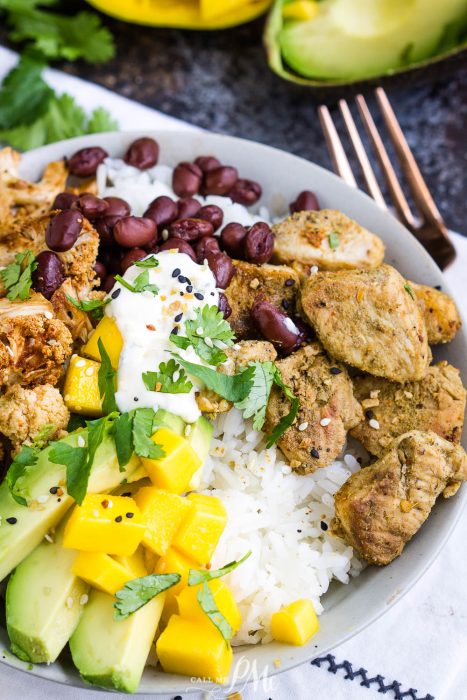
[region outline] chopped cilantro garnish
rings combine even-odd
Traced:
[[[37,464],[39,450],[29,446],[24,445],[11,464],[7,472],[5,479],[13,499],[19,504],[25,506],[27,505],[27,500],[18,493],[16,486],[18,480],[26,474],[28,468],[33,467]]]
[[[142,376],[144,384],[149,391],[154,391],[164,393],[189,393],[193,387],[192,383],[188,380],[185,370],[180,367],[172,358],[166,363],[160,363],[158,372],[144,372]]]
[[[134,264],[138,267],[147,268],[151,268],[149,269],[155,268],[159,266],[159,260],[153,255],[152,255],[142,260],[134,261],[136,262]]]
[[[123,588],[116,592],[115,596],[117,600],[114,604],[115,611],[114,619],[118,621],[126,619],[131,614],[137,611],[159,594],[178,584],[182,576],[177,573],[168,573],[166,574],[152,574],[139,578],[134,579],[125,584]]]
[[[328,236],[328,240],[330,248],[334,250],[338,248],[340,243],[340,239],[339,235],[335,232],[331,232]]]
[[[7,291],[7,298],[11,300],[19,299],[24,301],[29,298],[30,291],[32,284],[32,273],[37,267],[37,262],[33,253],[29,250],[15,255],[15,260],[6,267],[0,271],[0,277]]]
[[[415,295],[414,291],[412,287],[409,283],[406,283],[404,286],[405,291],[410,295],[413,300],[415,300]]]
[[[235,406],[242,411],[245,418],[249,418],[253,417],[253,427],[256,431],[261,429],[265,421],[267,405],[275,377],[276,367],[273,362],[255,362],[250,365],[254,370],[252,377],[252,384],[248,394],[242,401],[236,402]]]
[[[289,413],[282,417],[278,424],[277,424],[268,437],[266,445],[269,448],[279,439],[292,424],[296,417],[300,405],[300,401],[298,397],[296,397],[288,386],[284,384],[280,371],[276,365],[275,369],[274,382],[283,392],[287,399],[289,399],[291,405]]]
[[[141,273],[134,279],[133,284],[124,279],[119,275],[115,275],[115,280],[131,292],[136,293],[149,292],[156,296],[159,292],[157,285],[149,283],[149,272],[147,269]]]
[[[188,586],[193,586],[219,578],[233,571],[245,561],[248,559],[251,554],[251,550],[238,561],[232,561],[221,568],[216,570],[209,570],[205,569],[201,570],[190,569],[188,577]]]
[[[102,408],[105,414],[111,413],[117,410],[115,398],[115,384],[116,372],[113,368],[108,354],[105,348],[101,338],[99,338],[97,343],[101,359],[101,364],[98,371],[98,384],[100,396],[103,399]]]
[[[224,362],[228,358],[221,348],[233,345],[235,336],[228,322],[224,319],[223,314],[216,306],[206,305],[195,310],[195,318],[185,322],[186,337],[173,334],[169,338],[174,344],[183,349],[192,346],[199,357],[208,363],[216,366]]]
[[[104,315],[104,309],[107,304],[111,301],[109,298],[105,299],[79,300],[68,295],[66,295],[67,300],[74,306],[79,310],[90,314],[91,317],[97,321],[101,320]]]
[[[226,642],[229,642],[233,635],[233,628],[218,608],[211,590],[205,581],[197,593],[197,599],[202,609],[214,625],[219,631]]]
[[[184,367],[188,373],[199,378],[210,389],[232,403],[236,403],[242,401],[248,394],[251,388],[254,371],[253,367],[248,367],[240,373],[232,376],[227,375],[207,367],[186,361],[174,352],[174,356],[178,363]]]
[[[153,442],[150,436],[154,433],[155,412],[150,408],[142,408],[134,411],[132,435],[135,453],[139,456],[154,459],[160,459],[166,455],[161,446]]]
[[[112,429],[120,471],[124,471],[124,469],[130,460],[134,452],[133,437],[133,412],[126,412],[117,417],[113,425]]]

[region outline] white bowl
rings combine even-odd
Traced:
[[[154,131],[142,133],[114,133],[90,135],[50,145],[25,154],[22,163],[22,175],[29,179],[37,179],[48,162],[70,155],[84,146],[100,145],[114,156],[120,156],[137,136],[153,136],[161,145],[161,163],[173,165],[182,160],[191,160],[202,154],[214,154],[223,162],[235,165],[243,176],[259,181],[263,187],[262,203],[275,215],[285,214],[288,205],[302,189],[310,189],[316,193],[322,206],[341,210],[381,237],[387,248],[386,261],[395,266],[408,279],[435,286],[440,285],[450,293],[440,270],[412,235],[393,217],[380,209],[368,196],[349,187],[337,176],[314,164],[276,149],[241,139],[201,132]],[[364,629],[398,602],[431,565],[455,526],[467,497],[465,486],[456,496],[446,501],[440,498],[429,519],[405,549],[402,555],[389,566],[382,568],[370,567],[347,585],[333,584],[323,599],[325,610],[320,619],[321,630],[305,647],[293,647],[275,643],[236,648],[231,678],[234,685],[245,683],[245,679],[273,675],[323,655]],[[156,694],[169,693],[173,695],[209,688],[209,684],[192,683],[188,677],[165,674],[147,667],[138,692]],[[35,665],[29,672],[39,677],[77,687],[91,688],[82,682],[66,652],[59,661],[50,666]],[[464,329],[451,344],[435,350],[435,359],[447,359],[455,366],[461,369],[465,384],[467,380],[467,337]],[[27,665],[9,654],[2,662],[21,670],[27,670]],[[5,649],[10,646],[3,626],[0,630],[0,642]],[[362,645],[369,642],[363,633],[360,637]]]

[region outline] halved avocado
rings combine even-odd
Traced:
[[[320,87],[344,85],[383,75],[390,75],[429,64],[462,49],[467,43],[467,0],[447,0],[443,3],[433,3],[426,0],[323,0],[318,4],[319,12],[309,20],[283,19],[284,6],[292,4],[284,0],[276,0],[266,26],[265,43],[271,68],[285,79],[301,84]]]

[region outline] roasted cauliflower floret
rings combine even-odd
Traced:
[[[93,329],[93,326],[87,313],[79,309],[70,301],[68,297],[78,299],[72,283],[70,279],[66,279],[62,285],[55,291],[50,300],[55,314],[58,319],[64,323],[69,330],[74,341],[82,344],[85,343]],[[102,294],[97,292],[95,294]]]
[[[8,388],[5,394],[0,397],[0,432],[11,441],[13,453],[17,453],[23,444],[31,445],[44,430],[45,434],[43,436],[46,441],[62,437],[69,420],[69,412],[58,389],[49,384],[42,385],[29,389],[16,384]]]
[[[64,364],[71,354],[72,348],[72,337],[66,326],[59,320],[54,317],[51,304],[37,293],[28,302],[12,302],[6,299],[0,299],[0,386],[17,383],[23,386],[35,386],[42,383],[56,384],[63,373]]]
[[[376,267],[382,263],[385,250],[384,245],[380,238],[367,230],[341,212],[334,210],[324,209],[316,211],[305,211],[294,213],[283,221],[273,226],[273,233],[275,237],[274,257],[278,262],[289,264],[303,277],[308,277],[312,265],[324,270],[332,270]]]

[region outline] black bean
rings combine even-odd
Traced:
[[[178,250],[179,253],[183,253],[188,255],[192,260],[196,261],[195,253],[193,249],[187,241],[177,238],[170,238],[160,246],[159,250],[164,251],[174,249]]]
[[[42,251],[36,258],[37,266],[32,275],[33,288],[38,292],[42,294],[45,298],[50,299],[55,291],[59,288],[65,279],[62,264],[60,258],[54,253],[50,251]]]
[[[299,328],[295,325],[289,317],[271,303],[259,295],[251,308],[250,315],[255,326],[261,334],[275,346],[284,356],[289,354],[298,348],[303,340],[303,335]]]
[[[69,209],[76,205],[78,201],[78,195],[74,194],[70,192],[60,192],[55,198],[51,208],[53,210],[59,209],[64,210]]]
[[[206,258],[208,253],[215,253],[220,252],[219,244],[217,239],[212,236],[204,236],[197,242],[194,247],[196,255],[197,263],[202,264]]]
[[[108,203],[108,208],[106,212],[106,216],[118,216],[121,218],[130,214],[131,210],[130,206],[126,201],[118,197],[111,196],[102,198]]]
[[[129,250],[123,257],[121,261],[121,267],[122,273],[125,273],[127,269],[131,266],[137,261],[143,259],[147,255],[146,251],[138,247],[134,247]]]
[[[172,187],[175,193],[180,197],[190,197],[199,192],[203,174],[201,169],[195,164],[187,162],[182,162],[173,170]]]
[[[156,225],[152,219],[142,217],[128,216],[121,219],[116,223],[113,229],[113,234],[117,243],[123,247],[130,248],[141,246],[147,244],[155,237],[157,230]]]
[[[224,289],[228,287],[235,273],[235,268],[230,258],[224,253],[208,253],[206,257],[209,267],[213,273],[216,280],[217,287]]]
[[[316,195],[313,192],[304,190],[300,193],[294,201],[289,205],[290,211],[292,214],[296,212],[304,211],[308,211],[319,210],[320,208]]]
[[[262,189],[259,183],[246,179],[238,179],[231,191],[227,195],[235,202],[246,206],[250,206],[256,203],[260,198],[262,194]]]
[[[268,224],[260,222],[253,225],[247,232],[244,242],[244,252],[246,260],[252,263],[259,264],[263,264],[269,261],[272,256],[274,248],[274,237]]]
[[[178,212],[176,217],[177,219],[192,218],[196,217],[201,207],[201,205],[199,201],[195,199],[190,197],[190,198],[181,199],[177,202]]]
[[[220,242],[223,249],[231,256],[240,260],[243,256],[244,250],[244,240],[246,236],[247,230],[242,224],[232,222],[225,226],[220,235]]]
[[[70,173],[79,177],[89,177],[95,175],[98,166],[104,161],[108,154],[105,150],[97,146],[95,147],[89,147],[78,150],[67,162],[67,165]]]
[[[135,140],[128,148],[123,159],[128,164],[142,170],[153,167],[157,163],[159,156],[159,145],[155,140],[149,137],[143,137]]]
[[[109,204],[105,199],[101,199],[90,193],[85,193],[79,196],[77,203],[77,207],[89,221],[93,221],[107,215]]]
[[[236,168],[229,166],[222,166],[206,172],[204,179],[204,193],[211,195],[226,195],[232,190],[238,178],[238,172]]]
[[[178,207],[176,202],[169,197],[165,196],[160,196],[153,200],[145,212],[144,217],[152,219],[156,224],[159,230],[161,230],[165,228],[178,217]]]
[[[221,166],[220,161],[216,157],[212,156],[199,156],[194,161],[197,166],[201,169],[203,173],[206,173]]]
[[[205,236],[212,236],[214,230],[212,224],[206,220],[195,218],[188,218],[184,219],[179,219],[170,224],[169,231],[170,236],[182,239],[190,242],[198,240]]]
[[[71,249],[80,235],[83,222],[83,214],[77,210],[63,210],[52,217],[48,224],[45,235],[46,244],[52,250],[56,252],[63,252]]]
[[[224,293],[220,293],[219,296],[218,309],[223,313],[224,317],[224,319],[226,319],[231,316],[232,310],[228,301],[228,300]]]
[[[219,206],[215,205],[207,205],[202,207],[197,214],[196,218],[204,220],[210,222],[212,226],[214,231],[220,228],[223,222],[224,215],[223,211]]]

